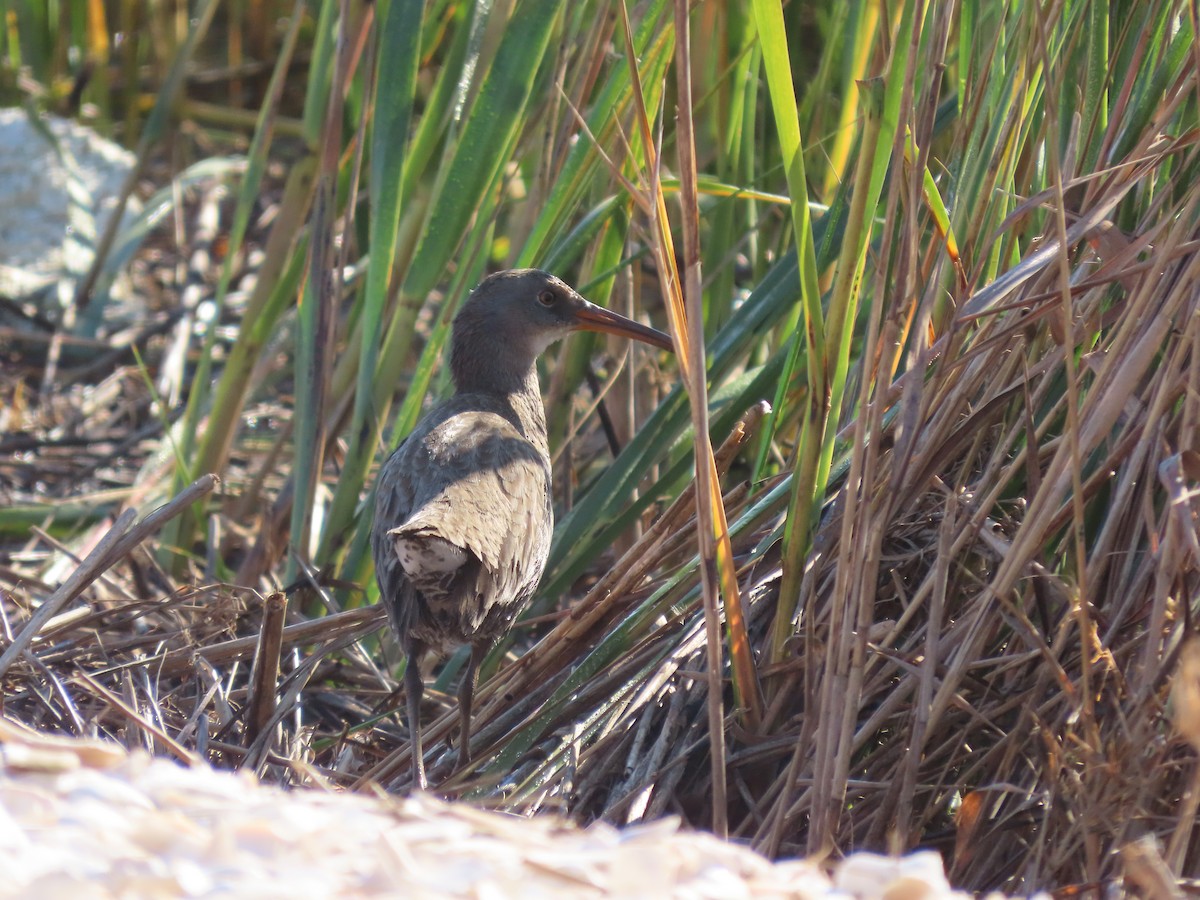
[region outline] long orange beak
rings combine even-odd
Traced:
[[[585,300],[580,308],[575,311],[576,329],[611,334],[641,341],[669,351],[674,349],[671,337],[663,332],[639,323],[591,303]]]

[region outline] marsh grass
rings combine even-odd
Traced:
[[[42,728],[203,755],[283,781],[403,788],[409,747],[396,693],[399,659],[380,626],[366,547],[373,469],[447,384],[439,365],[454,309],[487,268],[549,266],[606,304],[673,331],[675,358],[577,338],[548,356],[545,375],[560,498],[556,540],[537,602],[485,668],[477,699],[476,765],[453,772],[455,657],[439,671],[425,719],[431,778],[446,793],[505,809],[629,823],[674,813],[777,855],[939,847],[957,885],[973,889],[1091,888],[1122,877],[1122,849],[1151,833],[1176,877],[1200,872],[1194,827],[1196,751],[1176,734],[1167,702],[1196,601],[1200,314],[1196,21],[1183,2],[849,3],[841,14],[816,3],[699,4],[645,3],[236,2],[189,21],[184,3],[10,4],[3,84],[48,109],[73,72],[63,40],[95,64],[82,113],[157,164],[235,142],[247,160],[234,196],[220,204],[223,248],[206,277],[219,326],[154,331],[173,308],[148,314],[107,377],[160,385],[158,391],[97,393],[104,380],[67,371],[42,395],[38,341],[5,331],[0,585],[5,645],[28,645],[4,670],[5,713]],[[211,471],[222,483],[122,554],[107,549],[76,570],[123,508],[148,513]],[[112,33],[143,15],[172,40],[114,42]],[[175,410],[159,405],[165,358],[181,358]],[[621,452],[611,457],[593,411],[599,395]],[[195,258],[186,216],[169,253]],[[281,620],[276,588],[299,583]],[[155,112],[170,109],[182,127],[164,133]],[[53,600],[35,635],[25,623]]]

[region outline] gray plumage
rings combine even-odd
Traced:
[[[590,304],[562,281],[540,270],[514,270],[490,276],[474,290],[453,323],[451,366],[456,394],[427,414],[379,470],[372,548],[382,602],[408,659],[405,679],[413,747],[413,783],[426,787],[419,722],[421,692],[420,660],[428,649],[442,652],[466,643],[473,647],[460,689],[460,764],[468,763],[471,707],[478,663],[508,629],[536,589],[548,556],[553,526],[551,470],[544,413],[536,371],[536,358],[551,343],[578,329],[617,333],[670,349],[670,337]]]

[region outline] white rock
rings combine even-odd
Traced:
[[[123,184],[134,164],[135,155],[76,122],[52,116],[42,116],[38,128],[22,108],[0,109],[0,294],[15,298],[28,297],[85,270],[92,260],[95,243],[112,215]],[[139,207],[133,197],[124,221],[130,221]],[[83,215],[71,214],[72,196]],[[58,151],[45,134],[46,130],[58,141]]]

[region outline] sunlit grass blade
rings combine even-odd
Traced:
[[[807,400],[802,411],[802,426],[796,446],[796,461],[792,488],[794,497],[785,527],[784,548],[784,572],[768,658],[771,663],[782,659],[784,645],[792,633],[799,596],[799,586],[815,516],[817,467],[825,432],[829,389],[827,368],[826,323],[821,304],[816,257],[809,207],[804,157],[781,4],[772,0],[754,0],[754,9],[772,107],[789,192],[792,223],[799,254],[800,298],[803,315],[803,336],[798,332],[791,336],[792,351],[773,404],[773,410],[767,422],[764,452],[775,424],[787,414],[786,390],[803,355],[807,360]]]

